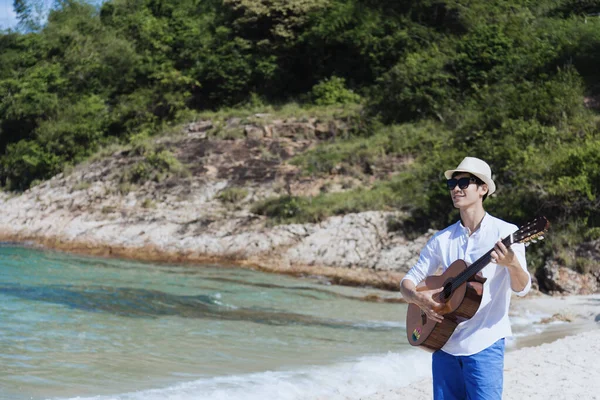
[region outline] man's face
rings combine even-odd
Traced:
[[[470,207],[472,205],[482,201],[483,196],[487,193],[488,189],[487,185],[485,184],[479,186],[474,182],[470,182],[469,186],[464,189],[461,189],[458,184],[454,189],[450,190],[451,197],[455,208],[461,209]],[[472,176],[467,173],[461,173],[454,176],[455,179],[466,178],[471,178]]]

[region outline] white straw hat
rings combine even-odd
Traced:
[[[456,169],[450,170],[445,171],[444,176],[445,174],[446,179],[451,179],[453,174],[456,172],[464,172],[469,173],[475,176],[488,185],[488,196],[495,192],[496,186],[492,178],[491,169],[489,165],[484,161],[480,159],[473,157],[465,157],[457,167]]]

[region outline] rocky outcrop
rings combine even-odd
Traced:
[[[600,276],[593,273],[579,273],[571,269],[559,265],[554,261],[550,261],[541,268],[537,270],[536,277],[540,290],[550,294],[574,294],[583,295],[595,293],[600,290]]]
[[[330,218],[321,224],[301,241],[286,251],[286,257],[294,262],[309,265],[316,265],[321,264],[339,267],[358,267],[379,270],[391,270],[405,272],[416,262],[420,251],[427,239],[427,235],[415,241],[410,242],[401,237],[387,231],[386,227],[387,219],[396,216],[392,213],[376,212],[366,212]]]
[[[538,269],[536,276],[540,290],[553,294],[590,294],[600,291],[600,238],[592,241],[581,243],[573,250],[573,258],[577,260],[582,270],[578,272],[560,265],[555,260],[551,260],[545,264],[543,268]]]
[[[345,283],[368,284],[379,287],[392,288],[417,257],[422,243],[410,242],[387,231],[385,220],[394,213],[368,212],[331,218],[319,224],[268,226],[264,218],[242,210],[229,211],[215,198],[226,182],[217,182],[193,189],[188,200],[179,200],[171,196],[159,197],[153,209],[144,208],[142,199],[149,194],[142,190],[122,196],[117,194],[109,195],[111,183],[98,181],[85,190],[72,191],[67,184],[68,178],[56,178],[17,197],[2,196],[1,202],[4,211],[0,216],[0,229],[3,240],[28,240],[59,249],[95,254],[169,261],[217,261],[252,266],[266,270],[286,273],[324,275],[336,279],[342,277]],[[340,269],[354,269],[352,278],[335,272]],[[360,270],[367,270],[362,277]]]
[[[29,241],[53,248],[96,255],[126,257],[144,260],[186,262],[220,262],[287,274],[324,276],[331,282],[354,285],[368,285],[397,291],[400,279],[415,262],[421,249],[434,232],[430,232],[414,240],[408,240],[398,232],[390,229],[389,221],[403,218],[400,212],[365,212],[332,217],[319,223],[274,225],[265,217],[251,213],[252,204],[268,197],[286,195],[315,195],[325,190],[344,190],[337,175],[325,177],[307,177],[295,166],[287,162],[295,155],[310,148],[318,136],[336,135],[341,124],[306,121],[273,122],[249,126],[239,120],[226,123],[232,128],[243,129],[245,137],[225,140],[211,137],[216,124],[210,121],[200,121],[185,127],[180,136],[159,138],[156,142],[157,149],[171,152],[186,168],[187,173],[133,183],[126,179],[128,171],[144,160],[144,156],[128,150],[115,151],[111,156],[78,166],[68,174],[61,174],[19,195],[0,193],[0,240]],[[589,293],[598,291],[598,276],[580,274],[549,262],[536,276],[540,289],[552,293]],[[600,240],[578,249],[580,257],[600,259]]]
[[[396,290],[400,278],[416,259],[423,241],[410,242],[394,232],[388,231],[386,220],[400,215],[392,212],[368,212],[335,217],[313,224],[273,225],[264,217],[250,212],[252,203],[271,196],[316,194],[326,184],[331,191],[336,179],[302,177],[297,168],[285,162],[295,154],[309,147],[312,142],[301,138],[287,139],[253,138],[222,140],[209,139],[204,134],[212,128],[212,123],[202,122],[185,127],[183,137],[157,139],[158,150],[169,150],[187,167],[189,174],[133,184],[125,179],[128,171],[145,158],[130,151],[116,151],[112,156],[79,166],[68,174],[61,174],[19,195],[1,193],[0,200],[3,211],[0,215],[0,239],[30,241],[54,248],[91,254],[166,261],[217,262],[234,263],[264,270],[295,274],[310,274],[326,276],[333,281],[348,284],[366,284]],[[230,189],[243,189],[240,196],[224,196]]]
[[[285,138],[294,140],[315,139],[324,140],[347,134],[349,126],[345,121],[336,119],[325,120],[321,120],[317,118],[290,118],[282,119],[274,118],[269,114],[256,114],[251,117],[244,119],[232,117],[228,119],[220,125],[210,120],[201,120],[188,124],[184,129],[188,136],[199,138],[206,137],[208,132],[218,128],[229,132],[234,136],[240,136],[235,133],[243,133],[243,136],[249,139],[259,140],[264,138],[275,139]]]

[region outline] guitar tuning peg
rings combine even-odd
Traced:
[[[537,243],[537,239],[533,239],[532,238],[531,243]]]
[[[543,240],[544,238],[544,236],[540,236],[539,239],[539,240]]]
[[[525,247],[529,247],[530,243],[529,241],[528,241],[524,243]]]

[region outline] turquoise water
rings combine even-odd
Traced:
[[[116,399],[286,399],[333,398],[380,389],[389,380],[411,379],[427,373],[427,359],[427,353],[407,348],[404,337],[405,305],[362,301],[366,294],[383,294],[375,290],[337,287],[315,280],[294,278],[220,266],[196,266],[164,265],[74,256],[62,253],[4,246],[0,251],[0,399],[58,399],[81,398]]]

